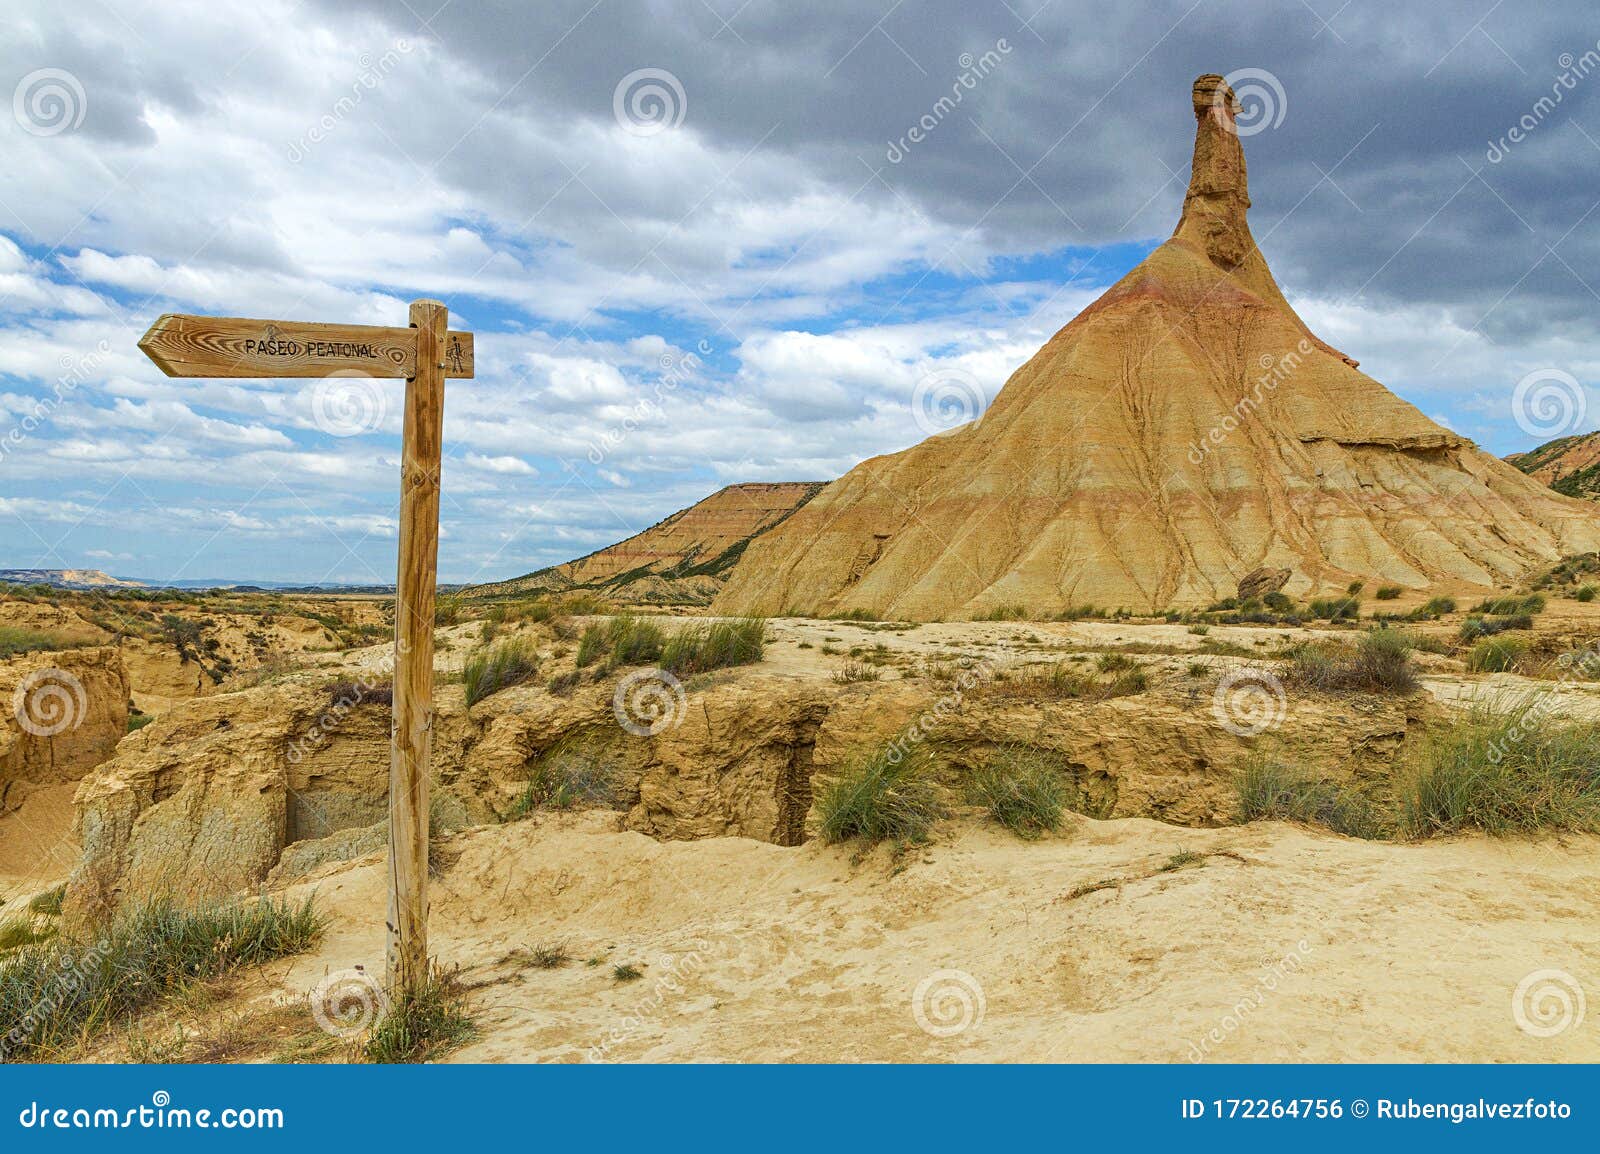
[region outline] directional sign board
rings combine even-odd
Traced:
[[[219,378],[323,377],[335,374],[408,379],[416,374],[417,329],[171,314],[160,316],[140,340],[139,347],[167,376]],[[449,331],[445,335],[442,357],[445,378],[472,378],[474,374],[473,333]]]
[[[389,804],[388,982],[396,991],[414,991],[429,979],[427,938],[430,784],[433,660],[444,380],[474,376],[473,334],[447,330],[448,309],[436,300],[417,300],[410,305],[410,327],[404,328],[166,314],[156,319],[138,346],[168,377],[243,378],[361,376],[406,379],[401,462]]]

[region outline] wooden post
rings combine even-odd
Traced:
[[[403,995],[427,981],[429,960],[427,936],[428,900],[429,801],[435,607],[447,309],[441,302],[423,299],[410,304],[410,326],[417,331],[415,375],[406,380],[402,457],[389,811],[390,816],[387,975],[389,988]]]

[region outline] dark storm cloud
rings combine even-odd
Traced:
[[[933,221],[967,231],[991,254],[1166,235],[1175,221],[1189,162],[1188,84],[1199,72],[1265,69],[1280,82],[1287,102],[1282,123],[1248,139],[1255,228],[1282,279],[1296,290],[1368,303],[1440,304],[1488,334],[1559,325],[1592,331],[1599,283],[1600,70],[1576,79],[1553,110],[1535,111],[1566,69],[1570,78],[1600,39],[1600,15],[1584,0],[1512,7],[1489,0],[1443,0],[1426,6],[1339,0],[1172,0],[1134,5],[1039,0],[851,3],[715,0],[449,4],[430,26],[418,21],[413,0],[367,0],[363,6],[399,34],[437,37],[444,66],[480,75],[495,113],[465,138],[447,110],[417,130],[437,152],[452,150],[446,177],[487,196],[534,209],[569,178],[533,144],[505,138],[505,118],[564,130],[611,123],[613,89],[624,74],[647,66],[673,72],[688,94],[685,124],[716,148],[790,160],[795,188],[814,181],[867,202],[903,197]],[[621,167],[583,176],[621,217],[675,220],[693,206],[700,185],[638,186]],[[978,58],[1004,38],[1010,51],[898,164],[884,154],[956,84],[964,52]],[[1486,154],[1528,115],[1538,117],[1523,142]],[[635,246],[620,241],[616,259],[632,260]],[[352,7],[324,0],[330,15]]]

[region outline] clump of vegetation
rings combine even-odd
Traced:
[[[1309,604],[1310,615],[1315,618],[1332,622],[1354,621],[1359,617],[1360,603],[1354,595],[1334,598],[1315,598]]]
[[[536,968],[549,970],[559,968],[567,964],[571,959],[570,952],[565,942],[556,942],[543,944],[532,948],[528,952],[529,961]]]
[[[1123,653],[1111,652],[1101,653],[1096,662],[1096,669],[1103,673],[1119,673],[1138,668],[1137,663]]]
[[[464,607],[463,599],[458,595],[443,595],[436,598],[434,617],[434,623],[438,626],[451,626],[457,624],[461,619]]]
[[[0,922],[0,954],[50,939],[55,936],[56,931],[55,926],[47,921],[24,915],[12,917]]]
[[[87,640],[49,631],[20,627],[0,626],[0,658],[41,650],[58,650],[85,646],[93,643]]]
[[[1475,829],[1499,835],[1545,831],[1600,832],[1600,724],[1562,721],[1532,708],[1507,710],[1481,708],[1429,739],[1421,765],[1403,787],[1401,798],[1404,829],[1418,837]]]
[[[393,682],[371,682],[360,680],[341,680],[328,685],[329,706],[348,708],[365,704],[393,705]]]
[[[1469,671],[1483,673],[1514,672],[1527,653],[1527,644],[1520,639],[1507,637],[1488,637],[1477,642],[1467,655],[1466,664]]]
[[[1397,630],[1379,629],[1365,634],[1353,650],[1315,645],[1300,646],[1291,655],[1285,679],[1291,684],[1322,691],[1355,690],[1401,694],[1413,693],[1418,687],[1417,670],[1410,657],[1412,647],[1408,638]]]
[[[1126,669],[1108,681],[1074,669],[1064,662],[1045,664],[1030,664],[1018,670],[1010,670],[981,686],[978,691],[987,696],[1036,700],[1102,700],[1144,692],[1148,687],[1148,680],[1143,670],[1136,667]]]
[[[848,658],[839,668],[835,669],[831,675],[833,681],[840,684],[851,684],[861,682],[875,682],[881,680],[882,672],[878,667],[872,664]]]
[[[617,803],[619,788],[617,767],[610,757],[575,742],[559,744],[543,754],[530,766],[526,785],[509,815],[515,821],[541,808],[563,810],[582,805],[612,806]]]
[[[924,842],[936,821],[947,813],[942,791],[934,779],[935,763],[926,746],[892,742],[876,748],[859,751],[846,761],[838,776],[825,786],[818,802],[821,836],[830,843],[859,838],[872,842],[886,839],[904,843]]]
[[[426,980],[415,988],[395,996],[388,1011],[368,1033],[359,1050],[359,1056],[367,1062],[387,1064],[425,1062],[440,1055],[468,1040],[474,1032],[466,1007],[466,992],[455,969],[447,970],[435,965]]]
[[[1159,872],[1174,872],[1188,866],[1203,863],[1206,855],[1197,851],[1189,850],[1180,850],[1170,855],[1166,862],[1159,867]]]
[[[760,618],[742,618],[682,628],[666,640],[659,657],[660,667],[677,675],[688,676],[717,669],[761,662],[764,652],[766,621]]]
[[[635,981],[643,978],[643,972],[636,966],[630,963],[613,965],[612,976],[615,981],[621,983]]]
[[[1385,826],[1378,807],[1358,791],[1340,784],[1320,779],[1273,760],[1259,759],[1247,763],[1236,780],[1237,802],[1236,817],[1241,822],[1263,819],[1285,820],[1321,826],[1348,836],[1370,839],[1384,836]]]
[[[111,1025],[121,1023],[188,982],[213,978],[235,969],[303,951],[317,939],[324,924],[308,900],[299,904],[265,898],[250,903],[215,902],[186,908],[162,899],[115,916],[102,931],[86,943],[55,938],[22,945],[0,961],[0,1037],[10,1043],[2,1056],[11,1060],[46,1057]]]
[[[1061,610],[1054,615],[1054,620],[1061,621],[1074,621],[1082,619],[1101,619],[1111,616],[1107,611],[1092,605],[1086,604],[1085,605],[1069,606]]]
[[[827,615],[824,620],[864,622],[876,622],[881,619],[877,614],[865,609],[860,608]]]
[[[466,661],[463,671],[467,705],[471,706],[501,690],[528,681],[538,674],[539,664],[536,648],[530,639],[518,637],[510,639],[474,653]]]
[[[1600,595],[1600,588],[1593,584],[1586,584],[1579,587],[1574,594],[1575,599],[1580,602],[1585,603],[1594,601],[1597,595]]]
[[[1394,600],[1399,598],[1403,592],[1403,587],[1393,584],[1385,584],[1378,587],[1374,594],[1377,600]]]
[[[1466,642],[1511,631],[1532,629],[1533,625],[1532,616],[1525,614],[1488,617],[1470,616],[1462,624],[1458,634],[1461,641]]]
[[[59,916],[63,910],[66,888],[64,883],[34,896],[28,903],[27,908],[31,912],[47,916]]]
[[[1002,747],[989,756],[972,775],[968,784],[968,796],[972,803],[983,806],[994,819],[1021,838],[1031,840],[1060,828],[1064,811],[1069,801],[1069,791],[1060,766],[1039,752],[1019,747]]]
[[[1457,604],[1453,598],[1446,596],[1438,596],[1430,599],[1416,611],[1426,617],[1434,618],[1456,612]]]
[[[1001,622],[1011,620],[1025,620],[1029,616],[1027,608],[1022,605],[999,605],[973,618],[976,622]]]
[[[1484,600],[1472,609],[1472,613],[1503,617],[1538,614],[1546,608],[1546,599],[1540,594],[1534,593],[1522,596],[1509,596]]]

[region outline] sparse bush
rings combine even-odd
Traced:
[[[389,1010],[371,1029],[359,1049],[359,1056],[367,1062],[385,1064],[424,1062],[440,1055],[468,1040],[474,1031],[466,1010],[466,993],[455,970],[446,970],[436,964],[425,981],[415,989],[394,995]]]
[[[1459,631],[1459,640],[1466,642],[1515,630],[1525,630],[1533,628],[1533,619],[1529,614],[1486,617],[1470,616],[1462,624]]]
[[[1542,612],[1546,606],[1545,598],[1539,594],[1535,593],[1522,596],[1509,596],[1484,600],[1470,611],[1475,614],[1485,614],[1498,617],[1530,615]]]
[[[1401,793],[1404,827],[1418,837],[1475,829],[1501,835],[1542,831],[1600,832],[1600,726],[1592,722],[1566,722],[1530,709],[1498,711],[1480,708],[1429,739],[1423,761]]]
[[[1278,613],[1285,613],[1294,608],[1294,602],[1290,597],[1280,591],[1275,590],[1267,592],[1262,595],[1262,603],[1268,609]]]
[[[1292,652],[1285,680],[1291,684],[1324,691],[1353,690],[1406,694],[1414,692],[1418,685],[1416,668],[1410,659],[1411,646],[1407,638],[1397,630],[1381,629],[1366,633],[1353,651],[1314,645],[1302,646]]]
[[[834,682],[841,684],[851,684],[861,682],[875,682],[881,680],[883,672],[874,665],[856,660],[846,660],[839,668],[833,671],[831,677]]]
[[[466,702],[469,707],[506,688],[528,681],[536,675],[539,667],[537,653],[532,641],[526,638],[511,638],[488,649],[476,652],[469,657],[463,669],[463,678],[466,690]]]
[[[184,908],[162,899],[118,915],[90,942],[70,942],[59,938],[23,945],[0,961],[0,1037],[9,1041],[0,1056],[9,1060],[48,1057],[108,1026],[120,1023],[187,982],[212,978],[235,969],[303,951],[317,939],[323,924],[309,901],[299,904],[265,898],[247,903],[219,902]]]
[[[1070,793],[1061,767],[1036,751],[1018,747],[1002,747],[994,752],[970,777],[967,793],[972,803],[983,806],[994,819],[1021,838],[1031,840],[1060,827]]]
[[[59,916],[63,908],[66,889],[65,883],[34,896],[28,903],[27,907],[30,912],[48,916]]]
[[[935,781],[933,755],[921,744],[902,749],[899,744],[890,743],[877,748],[857,752],[846,761],[837,777],[825,786],[818,802],[821,836],[830,843],[859,837],[871,842],[886,839],[909,843],[925,841],[935,822],[947,813],[941,790]]]
[[[328,688],[329,706],[347,708],[368,704],[392,705],[393,695],[393,682],[378,683],[361,680],[345,680],[332,683]]]
[[[1285,820],[1317,825],[1348,836],[1371,839],[1383,836],[1384,826],[1378,808],[1360,793],[1336,783],[1317,779],[1276,761],[1262,759],[1248,762],[1237,778],[1237,819],[1242,822],[1263,819]]]
[[[1574,595],[1577,601],[1585,603],[1592,602],[1600,592],[1600,588],[1593,584],[1585,584],[1577,589]]]
[[[1378,586],[1374,594],[1377,600],[1394,600],[1399,598],[1403,592],[1402,586],[1391,584],[1387,584]]]
[[[1333,622],[1357,620],[1360,606],[1358,599],[1352,596],[1334,598],[1315,598],[1309,604],[1309,610],[1312,617]]]
[[[610,758],[573,742],[559,744],[546,752],[530,766],[526,786],[514,806],[511,814],[512,820],[524,817],[538,808],[567,809],[580,805],[615,805],[618,795],[618,769]]]
[[[624,983],[638,980],[643,977],[643,972],[636,966],[630,963],[613,965],[612,975],[615,982]]]
[[[461,597],[457,595],[443,595],[436,598],[434,617],[435,626],[451,626],[456,624],[460,621],[463,610],[463,602]]]
[[[1001,622],[1011,620],[1023,620],[1028,618],[1028,611],[1024,605],[1001,605],[993,608],[973,618],[976,622]]]
[[[1204,636],[1209,633],[1210,626],[1202,623],[1189,626],[1187,632],[1192,635],[1200,636]]]
[[[1358,596],[1364,588],[1364,582],[1358,580],[1350,583],[1347,587],[1347,593],[1352,597]]]
[[[1123,653],[1107,652],[1100,655],[1096,662],[1096,668],[1103,673],[1117,673],[1137,668],[1137,663]]]
[[[661,649],[659,663],[662,668],[677,675],[688,676],[717,669],[761,662],[764,651],[766,620],[758,618],[745,618],[684,627],[668,638]]]
[[[18,627],[0,626],[0,658],[41,650],[57,650],[80,647],[90,644],[87,640],[49,631]]]
[[[1506,637],[1489,637],[1477,642],[1467,655],[1466,664],[1470,672],[1497,673],[1514,671],[1526,654],[1527,645],[1519,639]]]
[[[556,942],[537,946],[528,951],[528,959],[535,968],[544,969],[555,969],[566,965],[571,959],[571,955],[565,942]]]
[[[1457,604],[1453,598],[1446,596],[1433,597],[1419,608],[1418,612],[1429,617],[1436,617],[1456,612]]]

